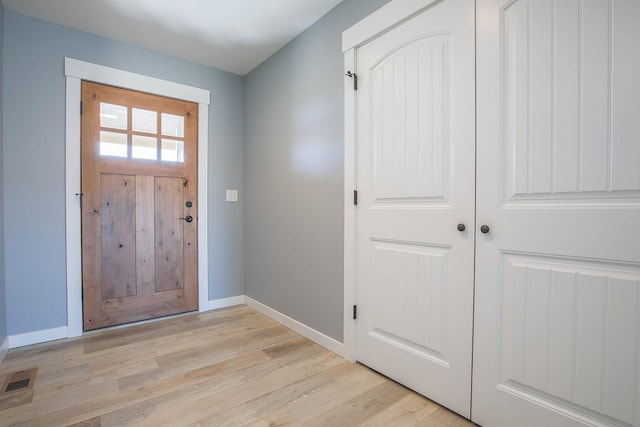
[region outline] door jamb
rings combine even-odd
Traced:
[[[357,217],[353,197],[353,191],[357,189],[357,172],[356,95],[351,78],[345,77],[344,94],[344,250],[344,277],[343,289],[344,295],[343,342],[344,348],[343,357],[352,362],[357,361],[356,348],[356,322],[353,318],[353,308],[357,301],[356,261],[357,249],[356,245],[357,239]],[[344,57],[344,68],[343,73],[356,72],[356,49],[404,22],[443,1],[444,0],[392,0],[342,33],[342,49]]]
[[[198,103],[198,218],[203,218],[198,223],[198,299],[200,312],[208,310],[208,223],[207,206],[208,110],[211,93],[207,90],[73,59],[65,57],[66,97],[66,185],[66,256],[68,337],[81,336],[83,332],[82,311],[81,211],[80,206],[81,177],[80,173],[81,161],[80,149],[81,145],[81,113],[80,109],[81,93],[81,81],[86,80],[183,100]]]
[[[343,357],[352,363],[356,363],[356,354],[355,341],[356,325],[353,316],[353,308],[357,302],[356,287],[356,226],[357,218],[353,192],[357,190],[356,161],[356,116],[356,95],[351,78],[345,78],[344,89],[344,211],[344,281],[343,289],[344,295],[343,346]],[[355,73],[356,55],[355,48],[350,48],[344,55],[344,73],[350,72]]]

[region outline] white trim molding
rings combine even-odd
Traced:
[[[210,91],[203,89],[73,59],[65,57],[66,95],[66,257],[67,287],[67,327],[50,330],[60,332],[64,329],[67,335],[53,339],[78,336],[82,335],[82,330],[81,222],[80,201],[79,193],[81,193],[80,154],[81,139],[80,124],[81,81],[85,80],[193,102],[199,103],[198,150],[198,218],[203,220],[198,222],[198,291],[199,311],[207,311],[209,303],[208,298],[208,229],[207,225],[208,213],[207,189],[208,145],[208,109],[210,102]],[[37,337],[47,331],[37,331],[26,335]],[[14,348],[14,337],[9,341]]]
[[[243,295],[236,296],[220,299],[208,301],[207,307],[207,311],[209,311],[224,308],[245,304],[245,296]]]
[[[342,51],[345,52],[352,48],[356,48],[421,13],[425,10],[445,0],[393,0],[344,31],[342,35]]]
[[[236,296],[209,301],[205,309],[199,312],[210,311],[245,304],[286,327],[307,338],[328,350],[344,358],[344,345],[340,342],[270,307],[245,295]],[[8,349],[46,342],[71,337],[67,327],[60,327],[51,329],[7,336],[0,347],[0,364]],[[116,326],[110,329],[119,328],[164,320],[168,317],[147,320],[125,325]],[[178,314],[174,317],[188,315],[193,313]],[[91,331],[95,333],[100,331]]]
[[[9,336],[5,336],[1,343],[0,344],[0,364],[1,364],[5,357],[9,349]]]
[[[9,348],[21,347],[56,340],[63,339],[69,337],[68,328],[66,326],[62,327],[36,331],[8,336],[8,340]]]
[[[357,277],[356,254],[357,210],[353,203],[353,191],[358,189],[357,174],[357,124],[356,120],[357,108],[357,97],[350,78],[345,78],[344,99],[344,284],[343,337],[344,335],[343,356],[346,360],[353,362],[357,360],[356,337],[356,322],[353,318],[353,306],[357,304]],[[342,47],[344,55],[344,73],[350,71],[355,73],[357,64],[357,49],[384,33],[439,3],[444,0],[393,0],[344,31],[342,35]]]
[[[336,340],[276,310],[245,295],[245,304],[251,307],[277,322],[303,336],[330,351],[344,358],[344,348],[343,344]]]
[[[153,94],[206,105],[210,105],[210,92],[207,90],[178,83],[104,66],[78,60],[66,57],[65,60],[65,75],[68,77],[74,77],[78,79],[85,80]]]
[[[355,257],[356,239],[356,207],[353,201],[353,192],[357,190],[356,169],[356,144],[355,125],[356,121],[354,116],[355,112],[356,93],[353,89],[351,79],[345,79],[344,96],[344,138],[345,142],[344,147],[344,282],[343,290],[344,294],[343,334],[344,348],[344,358],[352,363],[356,361],[355,346],[355,322],[352,308],[356,303],[356,273],[355,269],[356,263]],[[355,49],[350,49],[344,56],[344,73],[350,72],[355,73]]]
[[[208,268],[209,264],[208,255],[208,188],[207,184],[208,180],[208,116],[209,102],[208,104],[209,91],[207,91],[207,103],[199,103],[198,122],[198,215],[198,287],[199,312],[201,312],[209,310],[208,306],[209,302]]]

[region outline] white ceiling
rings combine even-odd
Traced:
[[[5,9],[72,28],[109,38],[241,75],[245,75],[320,18],[343,0],[1,0]]]

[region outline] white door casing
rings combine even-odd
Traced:
[[[356,359],[467,417],[470,413],[473,292],[475,146],[474,131],[474,0],[446,0],[357,49],[357,184],[358,188],[356,273],[357,277],[358,315],[356,333]],[[466,231],[458,231],[458,224],[464,224]]]
[[[477,223],[489,225],[491,232],[477,236],[473,400],[472,419],[479,424],[497,426],[640,425],[640,166],[640,24],[640,2],[633,0],[590,1],[566,0],[479,0],[477,14],[477,101]]]

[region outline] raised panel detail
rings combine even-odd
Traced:
[[[100,211],[101,231],[101,266],[102,294],[103,300],[136,295],[137,290],[136,281],[136,263],[135,217],[130,214],[135,211],[136,195],[136,181],[133,175],[110,174],[104,173],[100,175],[101,206]]]
[[[636,136],[640,134],[640,86],[636,82],[640,69],[640,51],[637,47],[640,31],[637,21],[640,16],[640,2],[621,0],[586,1],[580,0],[516,0],[507,3],[502,9],[501,26],[501,66],[503,75],[501,93],[501,119],[503,202],[509,203],[544,199],[551,202],[588,203],[616,199],[622,203],[640,204],[640,146]]]
[[[450,248],[409,242],[404,242],[373,240],[373,262],[371,266],[372,291],[375,306],[373,324],[370,335],[418,355],[446,365],[446,303],[448,256]]]
[[[148,176],[138,175],[136,178],[136,254],[137,276],[137,295],[150,295],[154,293],[156,280],[155,271],[155,229],[154,176]]]
[[[156,292],[180,289],[184,287],[183,277],[184,255],[183,236],[184,232],[182,216],[184,217],[182,206],[183,201],[184,179],[177,177],[155,177],[155,192],[154,196],[155,206],[155,243],[156,247],[155,256]]]
[[[522,397],[575,417],[620,425],[631,425],[637,420],[639,383],[640,265],[537,255],[504,253],[502,259],[501,308],[500,328],[501,334],[500,387]]]
[[[449,187],[450,139],[450,88],[449,83],[452,79],[449,61],[450,34],[440,34],[414,40],[389,54],[371,68],[371,132],[374,150],[373,182],[376,202],[386,203],[411,202],[430,203],[447,201]]]

